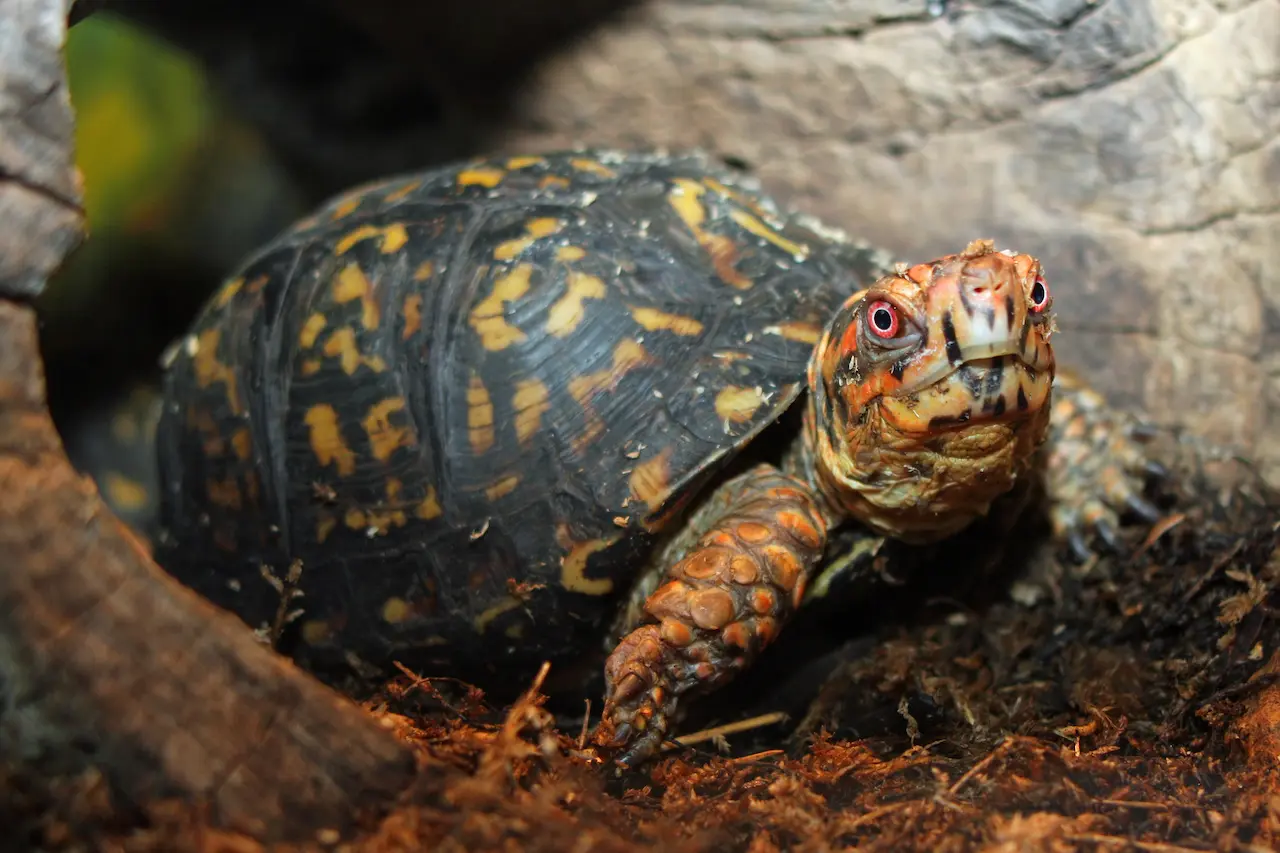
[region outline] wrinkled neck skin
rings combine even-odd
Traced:
[[[929,543],[952,535],[988,513],[994,500],[1011,490],[1017,481],[1028,473],[1035,452],[1047,433],[1049,407],[1042,408],[1032,419],[1007,422],[993,422],[952,429],[926,437],[899,429],[878,404],[867,405],[865,418],[840,436],[817,426],[823,394],[811,393],[805,414],[803,452],[805,471],[824,497],[829,520],[854,518],[878,533],[912,543]]]
[[[996,279],[989,269],[1014,262],[986,256],[955,262],[958,273],[947,279],[947,267],[936,268],[930,289],[908,287],[904,278],[900,294],[893,291],[894,281],[881,282],[866,300],[849,299],[820,341],[811,360],[802,453],[805,472],[824,497],[831,519],[855,519],[880,534],[918,544],[947,538],[989,512],[993,502],[1026,476],[1047,433],[1054,363],[1045,323],[1022,310],[994,311],[974,308],[976,286]],[[861,314],[869,300],[882,298],[887,292],[921,324],[923,343],[894,362],[856,335],[867,328]],[[968,283],[964,301],[948,289]]]

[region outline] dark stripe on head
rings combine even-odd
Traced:
[[[970,397],[976,400],[982,396],[983,392],[983,383],[982,379],[974,369],[968,365],[963,365],[957,370],[957,374],[965,385]]]
[[[1005,365],[1005,356],[996,356],[991,359],[990,365],[987,371],[984,393],[987,396],[991,396],[997,392],[1001,383]]]
[[[947,311],[944,315],[942,322],[946,353],[951,366],[957,366],[963,362],[963,353],[956,334],[951,312]]]
[[[1001,396],[997,397],[994,405],[992,409],[992,414],[997,417],[1003,415],[1006,409],[1006,404],[1005,399],[1002,394]]]
[[[1021,384],[1019,384],[1016,401],[1018,410],[1021,411],[1026,411],[1029,407],[1029,402],[1027,399]]]
[[[958,416],[937,416],[930,419],[929,426],[930,431],[947,428],[966,423],[971,419],[971,415],[970,411],[966,410]]]
[[[1015,322],[1016,306],[1012,295],[1007,295],[1005,301],[1007,323],[1007,328],[1011,330]]]
[[[904,375],[909,359],[905,356],[894,361],[890,367],[890,373],[896,380],[901,381]]]

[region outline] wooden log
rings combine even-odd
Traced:
[[[61,53],[68,0],[0,0],[0,223],[0,296],[37,296],[47,278],[82,237],[82,193],[73,164],[73,124]]]
[[[3,297],[35,295],[81,234],[79,191],[71,168],[71,119],[59,49],[64,35],[66,8],[60,0],[0,0],[0,217],[6,225],[0,239],[0,749],[5,772],[42,780],[96,768],[126,811],[168,796],[205,805],[210,823],[266,840],[300,839],[352,828],[363,810],[386,806],[416,778],[411,751],[364,712],[263,647],[238,619],[217,610],[164,574],[102,503],[92,483],[72,470],[48,413],[34,310]]]

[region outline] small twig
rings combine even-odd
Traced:
[[[467,716],[460,710],[447,701],[432,682],[432,678],[421,676],[404,666],[400,661],[396,660],[392,664],[413,681],[406,690],[411,691],[416,689],[425,688],[425,692],[449,712],[464,720]]]
[[[671,744],[664,744],[664,750],[680,747],[685,747],[724,736],[735,734],[778,723],[788,718],[784,712],[771,712],[744,720],[692,733],[675,738]]]
[[[1201,811],[1213,811],[1210,807],[1189,804],[1175,803],[1163,803],[1152,801],[1131,801],[1119,799],[1102,799],[1095,801],[1101,804],[1121,806],[1142,809],[1173,809],[1177,808]]]
[[[264,579],[275,588],[279,596],[277,608],[268,637],[270,647],[274,649],[278,647],[279,642],[287,625],[297,616],[297,612],[290,612],[289,607],[294,598],[301,597],[302,591],[298,588],[303,568],[301,559],[294,559],[290,564],[284,579],[277,578],[266,564],[259,566]]]
[[[1156,853],[1206,853],[1211,848],[1195,848],[1159,842],[1148,842],[1117,836],[1113,836],[1091,833],[1081,833],[1065,836],[1066,840],[1090,842],[1099,844],[1122,845],[1129,845]]]
[[[1181,597],[1184,604],[1190,601],[1213,576],[1243,548],[1243,540],[1238,540],[1229,550],[1214,560],[1210,567]]]
[[[784,754],[784,750],[780,749],[772,749],[748,755],[730,759],[730,763],[743,763],[761,759],[767,757]]]
[[[585,749],[586,741],[588,733],[588,726],[590,717],[591,705],[591,701],[589,697],[585,699],[585,708],[580,735],[577,744],[577,749],[581,751]]]
[[[966,784],[973,778],[980,773],[1005,749],[1009,742],[1006,738],[995,746],[986,756],[966,772],[948,789],[948,795],[953,796]]]
[[[841,826],[840,830],[842,834],[853,830],[863,825],[874,821],[885,815],[903,808],[912,803],[906,802],[895,802],[873,809]]]
[[[1174,513],[1159,520],[1154,524],[1141,544],[1132,556],[1136,557],[1144,553],[1152,547],[1157,540],[1186,520],[1186,513]]]

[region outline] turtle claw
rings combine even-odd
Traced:
[[[1096,393],[1073,383],[1055,390],[1046,478],[1051,504],[1050,514],[1055,534],[1073,556],[1083,562],[1091,558],[1095,547],[1118,556],[1128,552],[1121,530],[1126,516],[1150,526],[1161,518],[1161,512],[1145,493],[1149,481],[1167,482],[1172,476],[1165,466],[1149,458],[1146,446],[1157,429],[1108,407]]]
[[[1166,482],[1172,479],[1172,472],[1165,465],[1153,460],[1148,460],[1144,463],[1143,470],[1147,477],[1158,482]]]
[[[623,640],[610,656],[606,666],[607,693],[601,722],[592,738],[596,746],[605,753],[621,752],[613,762],[623,767],[631,767],[643,762],[657,752],[668,730],[674,706],[675,691],[670,688],[667,670],[671,651],[661,640],[657,625],[646,625],[635,630]]]
[[[1162,513],[1156,505],[1141,495],[1137,494],[1130,494],[1126,500],[1126,508],[1146,523],[1153,524],[1162,517]]]

